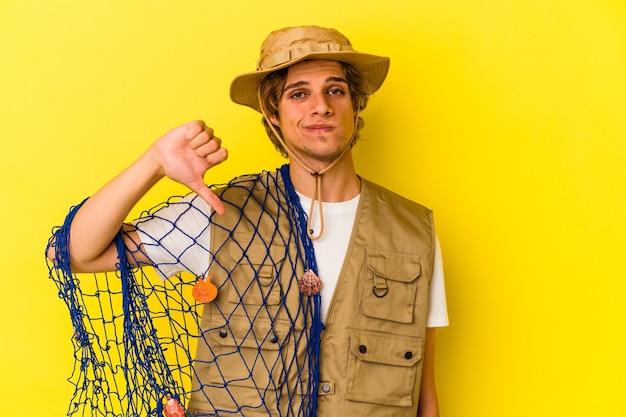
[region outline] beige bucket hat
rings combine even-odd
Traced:
[[[285,28],[272,32],[262,44],[256,71],[243,74],[235,78],[231,84],[230,93],[232,100],[236,103],[248,106],[260,112],[257,93],[260,82],[268,74],[308,59],[314,59],[335,60],[351,64],[361,71],[365,79],[365,89],[367,94],[372,94],[380,88],[384,81],[388,72],[390,61],[388,57],[373,55],[359,52],[354,50],[349,40],[335,29],[316,26],[299,26]]]

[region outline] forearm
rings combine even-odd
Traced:
[[[435,393],[435,397],[429,398],[423,397],[420,401],[417,417],[439,417],[439,410],[437,398]]]
[[[435,355],[436,333],[436,328],[427,328],[426,339],[423,360],[423,365],[418,412],[418,417],[439,417],[439,409],[435,381]]]
[[[115,255],[116,251],[111,247],[113,241],[123,224],[129,212],[147,191],[163,177],[156,159],[151,148],[130,166],[99,190],[83,204],[74,217],[70,230],[70,257],[73,268],[77,271],[89,271],[107,269],[113,269],[116,261]]]

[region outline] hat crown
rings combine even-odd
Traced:
[[[298,59],[306,55],[313,53],[317,53],[347,51],[353,51],[352,45],[346,37],[336,30],[331,28],[324,28],[317,26],[300,26],[281,29],[270,33],[263,43],[261,47],[260,57],[257,63],[257,70],[266,70]]]

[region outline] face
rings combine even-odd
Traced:
[[[289,67],[282,95],[278,104],[278,118],[271,117],[270,121],[280,127],[285,141],[292,152],[297,152],[300,157],[312,164],[327,163],[334,161],[349,144],[354,128],[354,115],[349,88],[342,65],[338,61],[312,60],[299,63]]]

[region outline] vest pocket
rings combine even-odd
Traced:
[[[347,375],[348,376],[346,398],[353,401],[395,406],[411,406],[417,373],[418,363],[422,359],[423,339],[419,337],[407,336],[359,330],[350,330],[350,354]]]
[[[269,390],[273,391],[279,389],[284,379],[284,362],[289,360],[283,357],[283,352],[289,341],[289,322],[273,321],[257,318],[252,325],[246,320],[238,322],[234,320],[226,325],[217,327],[209,332],[210,344],[213,350],[214,358],[209,367],[208,380],[211,385],[219,387],[233,386],[254,388],[254,395],[258,399],[258,395]]]
[[[228,293],[228,301],[235,304],[239,304],[259,306],[263,305],[276,306],[280,304],[282,300],[281,284],[279,278],[279,272],[285,256],[285,246],[275,242],[270,245],[262,242],[246,234],[235,234],[237,241],[249,246],[231,245],[229,249],[229,254],[235,268],[231,271],[230,278],[234,289]]]
[[[402,323],[411,323],[413,319],[417,288],[417,280],[421,272],[420,258],[418,254],[397,252],[379,249],[373,250],[368,248],[366,259],[366,271],[363,306],[363,312],[364,316]]]

